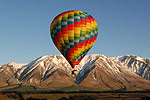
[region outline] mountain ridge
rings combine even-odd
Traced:
[[[23,64],[17,64],[13,62],[3,65],[0,66],[0,82],[4,82],[3,83],[0,87],[9,85],[18,84],[23,84],[32,85],[41,88],[65,87],[69,87],[75,85],[81,87],[86,87],[104,91],[107,90],[125,90],[129,91],[134,90],[150,90],[150,86],[147,85],[150,84],[149,73],[149,60],[142,58],[139,59],[138,56],[128,55],[124,56],[112,57],[108,57],[104,55],[98,54],[93,54],[91,55],[86,55],[79,65],[78,64],[75,68],[78,72],[77,76],[72,75],[72,70],[73,70],[65,58],[61,55],[50,55],[42,56],[38,58],[34,59],[27,63]],[[141,70],[136,70],[136,68],[140,69]]]

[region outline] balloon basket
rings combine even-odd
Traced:
[[[73,70],[72,72],[73,73],[71,74],[76,76],[78,73],[78,71],[77,70]]]

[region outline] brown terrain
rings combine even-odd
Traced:
[[[45,100],[55,97],[57,98],[56,100],[63,98],[63,97],[67,99],[74,98],[86,98],[86,95],[91,96],[88,98],[100,98],[97,100],[101,100],[101,98],[106,98],[106,100],[112,98],[112,100],[121,100],[124,98],[131,98],[134,100],[138,100],[143,98],[149,98],[150,86],[150,74],[149,70],[150,68],[149,59],[141,58],[137,56],[130,55],[126,56],[114,57],[109,57],[102,55],[97,54],[93,55],[87,55],[78,66],[74,67],[78,71],[77,75],[72,75],[72,70],[73,70],[63,56],[59,55],[49,56],[43,56],[33,60],[25,64],[8,63],[0,66],[0,84],[1,98],[7,98],[13,100],[14,97],[19,98],[23,97],[25,99],[41,98],[45,98]],[[75,93],[52,93],[46,92],[46,94],[41,93],[41,91],[54,91],[77,92]],[[80,93],[81,91],[85,91],[90,92],[88,93]],[[20,94],[16,94],[15,90],[16,91],[20,91]],[[28,91],[35,91],[32,93],[28,93]],[[103,93],[96,93],[97,91],[101,91]],[[119,90],[122,94],[118,93]],[[90,93],[92,91],[95,93]],[[141,92],[146,92],[145,94]]]

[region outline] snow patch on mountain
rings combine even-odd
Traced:
[[[14,62],[11,62],[6,65],[8,66],[14,66],[12,67],[16,69],[20,68],[24,65],[26,64],[18,64]]]

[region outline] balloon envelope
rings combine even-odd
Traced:
[[[94,43],[97,37],[98,32],[98,28],[97,24],[95,20],[92,16],[85,12],[81,11],[77,11],[73,10],[74,11],[67,11],[62,13],[55,17],[51,24],[50,29],[50,31],[51,37],[54,43],[57,48],[61,53],[67,60],[74,69],[75,65],[79,64],[80,62],[87,53],[90,50]]]

